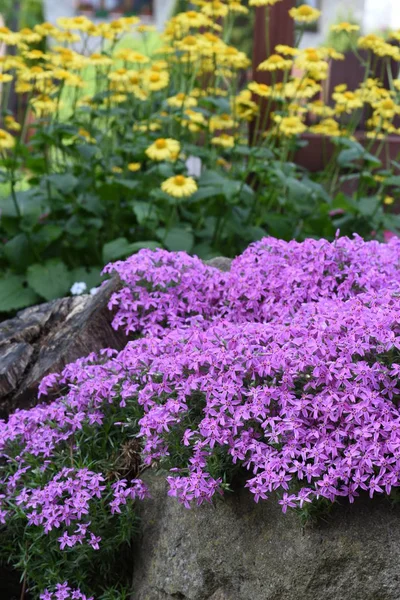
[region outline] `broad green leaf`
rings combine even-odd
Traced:
[[[189,203],[192,203],[210,198],[220,196],[221,192],[220,188],[216,188],[215,186],[203,186],[198,189],[188,200]]]
[[[144,248],[155,249],[161,247],[160,243],[156,241],[143,241],[132,243],[130,243],[126,238],[122,237],[114,240],[108,243],[103,246],[103,260],[105,264],[128,256]]]
[[[10,274],[0,280],[0,312],[8,312],[17,310],[34,304],[38,302],[39,298],[33,290],[26,285],[26,281],[24,277]]]
[[[30,246],[27,234],[21,233],[17,235],[4,245],[3,251],[9,262],[17,269],[21,269],[25,270],[26,268],[34,259],[30,250]]]
[[[18,205],[20,216],[38,216],[45,210],[46,204],[45,199],[41,193],[32,188],[28,190],[16,192],[16,201]],[[18,212],[15,206],[15,203],[11,195],[5,198],[0,198],[0,213],[2,217],[18,217]]]
[[[103,259],[104,264],[117,260],[121,258],[124,258],[130,254],[130,244],[125,237],[121,237],[105,244],[104,244],[102,253]]]
[[[139,242],[135,242],[130,244],[130,253],[133,253],[138,251],[142,249],[149,249],[154,250],[158,249],[162,247],[162,243],[161,245],[160,242],[154,241],[141,241]]]
[[[30,286],[36,293],[47,300],[51,300],[57,298],[62,297],[68,293],[71,285],[71,277],[65,264],[58,260],[51,260],[44,264],[37,263],[30,266],[27,273],[27,279]]]
[[[70,173],[57,173],[48,176],[48,181],[60,192],[64,195],[67,195],[73,192],[76,187],[78,183],[78,179]]]
[[[150,203],[141,201],[135,201],[131,204],[134,213],[139,224],[143,224],[152,217],[154,212]]]
[[[361,198],[358,203],[358,209],[361,215],[365,217],[371,217],[376,211],[380,205],[380,201],[378,197],[372,196],[370,197]]]
[[[194,241],[194,237],[193,233],[182,228],[175,227],[170,230],[165,237],[163,241],[166,247],[171,251],[183,251],[190,252],[193,246]]]
[[[400,186],[400,176],[392,176],[387,178],[383,181],[383,185],[388,186]]]

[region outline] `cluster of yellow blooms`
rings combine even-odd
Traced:
[[[67,92],[74,97],[73,110],[88,116],[91,110],[105,113],[114,107],[128,106],[132,108],[129,130],[150,140],[145,154],[146,160],[174,163],[182,154],[182,144],[172,136],[190,139],[196,143],[207,144],[217,153],[242,144],[248,122],[254,121],[259,129],[266,121],[259,108],[261,99],[267,99],[271,111],[269,128],[264,138],[292,138],[307,131],[329,137],[352,136],[358,118],[367,106],[370,110],[368,125],[370,138],[379,139],[391,133],[400,133],[394,119],[400,113],[400,81],[394,80],[390,89],[386,89],[378,79],[367,77],[357,90],[348,90],[345,85],[337,86],[329,99],[324,100],[331,61],[345,59],[343,55],[328,47],[300,49],[278,44],[270,56],[258,66],[259,73],[269,72],[270,85],[253,80],[243,89],[239,88],[240,75],[251,67],[249,57],[225,40],[226,23],[232,24],[237,14],[245,14],[249,9],[238,0],[194,0],[195,9],[178,14],[169,20],[163,33],[161,46],[150,56],[120,43],[121,37],[138,33],[145,36],[150,29],[135,17],[124,17],[108,23],[94,23],[83,16],[59,19],[57,27],[47,22],[15,33],[4,27],[0,27],[0,42],[14,51],[0,58],[0,83],[1,87],[15,85],[16,93],[23,97],[41,122],[60,118],[60,108]],[[367,35],[358,39],[358,50],[367,50],[372,60],[400,61],[400,49],[375,35]],[[184,197],[196,192],[196,181],[179,173],[163,182],[161,190],[173,196]],[[11,150],[22,127],[8,114],[0,131],[0,151]],[[321,12],[305,4],[289,11],[290,15],[301,27],[318,19]],[[81,121],[76,136],[94,145],[97,141],[90,128],[91,119],[87,118],[87,126]],[[333,31],[351,34],[358,29],[354,24],[342,23],[331,27]],[[272,7],[282,0],[249,0],[250,7]],[[139,172],[143,165],[136,160],[126,166],[130,172]],[[400,40],[400,31],[392,33],[392,39]],[[112,170],[116,174],[124,170],[117,166]]]

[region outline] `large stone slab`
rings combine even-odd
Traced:
[[[147,471],[144,478],[149,485],[153,498],[137,504],[141,521],[141,530],[136,542],[132,600],[400,600],[400,507],[392,508],[387,500],[364,498],[353,505],[339,506],[326,522],[302,528],[298,517],[294,512],[283,515],[276,499],[255,503],[250,493],[242,489],[212,506],[208,505],[187,510],[174,499],[167,497],[165,478]]]

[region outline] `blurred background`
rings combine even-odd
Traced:
[[[112,20],[122,15],[139,15],[144,22],[153,24],[161,32],[167,19],[175,12],[187,10],[191,4],[189,0],[0,0],[0,13],[6,25],[13,29],[24,27],[31,27],[44,20],[55,23],[60,16],[67,17],[83,14],[95,20]],[[360,25],[360,35],[373,32],[383,34],[390,29],[400,28],[400,0],[302,0],[299,4],[305,2],[323,11],[317,25],[312,25],[303,37],[301,45],[303,47],[331,44],[341,51],[347,51],[348,38],[344,34],[342,39],[330,35],[330,25],[344,21]],[[250,52],[252,36],[249,32],[253,25],[250,19],[255,15],[253,10],[248,17],[244,15],[239,19],[235,34],[235,43],[241,45],[244,51]]]

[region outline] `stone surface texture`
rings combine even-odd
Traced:
[[[167,496],[165,477],[148,471],[143,475],[150,488],[152,499],[139,503],[137,507],[141,520],[141,530],[136,542],[132,600],[400,600],[400,507],[393,508],[386,500],[358,499],[354,505],[339,506],[325,521],[302,528],[298,517],[294,512],[283,515],[276,499],[255,503],[250,493],[243,489],[217,501],[215,506],[207,505],[187,510],[174,499]]]
[[[4,417],[16,407],[22,408],[36,403],[38,383],[46,374],[59,371],[67,364],[81,357],[105,347],[122,349],[128,340],[124,333],[114,331],[111,326],[112,314],[107,307],[108,299],[121,283],[115,277],[103,285],[95,296],[86,295],[59,299],[20,311],[15,318],[0,323],[0,417]]]

